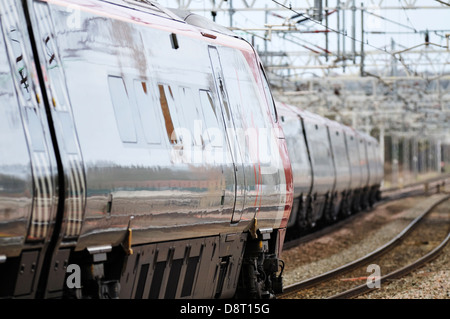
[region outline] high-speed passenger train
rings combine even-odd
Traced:
[[[379,144],[375,138],[334,121],[325,118],[294,106],[277,101],[277,110],[284,133],[291,161],[294,181],[294,202],[288,225],[288,231],[297,232],[313,228],[320,222],[327,224],[371,206],[376,201],[380,199],[380,188],[384,173]]]
[[[293,177],[286,144],[261,62],[250,44],[226,30],[196,15],[168,10],[151,1],[117,0],[1,0],[0,8],[0,298],[196,298],[269,297],[282,288],[279,259],[293,200]]]

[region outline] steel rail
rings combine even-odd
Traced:
[[[438,257],[449,241],[450,239],[450,231],[444,240],[440,244],[427,254],[406,266],[390,273],[380,278],[380,285],[388,280],[402,277],[410,273],[414,270],[424,265],[434,259]],[[335,295],[326,299],[346,299],[353,298],[357,296],[371,292],[378,288],[371,288],[366,284],[364,284],[354,288]]]
[[[381,200],[377,201],[370,207],[364,211],[349,216],[335,223],[316,230],[312,232],[290,239],[286,239],[283,245],[283,250],[295,247],[302,243],[308,242],[320,237],[333,231],[334,230],[339,228],[346,223],[350,222],[355,218],[365,213],[369,213],[378,206],[392,201],[409,197],[418,196],[429,194],[434,188],[438,193],[443,190],[446,184],[450,184],[450,174],[446,174],[446,175],[415,183],[402,187],[396,187],[382,190]]]
[[[283,298],[289,295],[291,295],[301,290],[317,285],[341,274],[345,273],[370,262],[379,256],[387,252],[399,244],[413,229],[421,220],[437,206],[450,198],[450,195],[444,195],[440,197],[429,206],[405,228],[391,240],[387,243],[362,257],[344,265],[314,277],[284,287],[283,292],[276,296],[279,298]]]
[[[408,196],[415,193],[414,192],[421,194],[429,192],[433,188],[437,188],[439,192],[441,187],[445,187],[445,186],[450,180],[450,174],[444,174],[437,177],[431,178],[423,181],[417,182],[401,187],[394,187],[382,190],[383,197],[382,195],[383,200],[387,200],[400,198]]]

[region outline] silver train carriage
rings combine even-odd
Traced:
[[[0,3],[1,34],[0,39],[0,236],[0,297],[35,298],[196,298],[269,297],[282,289],[279,258],[293,199],[293,181],[287,148],[261,62],[250,44],[221,27],[196,15],[166,9],[151,1],[115,0],[5,0]]]
[[[383,170],[379,144],[375,138],[334,121],[324,118],[288,104],[277,102],[277,110],[284,132],[292,167],[294,182],[294,196],[293,209],[288,224],[289,229],[295,232],[313,228],[319,222],[327,224],[371,206],[380,198],[380,188],[383,177]]]

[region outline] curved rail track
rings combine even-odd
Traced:
[[[362,213],[369,212],[381,205],[387,202],[409,197],[430,194],[434,192],[439,193],[445,190],[445,186],[449,187],[450,183],[450,174],[446,174],[446,175],[433,178],[423,181],[415,183],[402,187],[398,187],[382,190],[381,200],[376,203],[365,211],[358,214],[355,214],[343,219],[336,223],[324,226],[310,233],[305,234],[302,236],[291,237],[287,236],[282,249],[287,249],[298,246],[299,244],[313,240],[333,231],[334,230],[351,221]]]
[[[444,240],[437,246],[431,251],[422,257],[411,263],[399,269],[379,278],[380,284],[392,279],[399,278],[407,274],[424,265],[437,257],[445,247],[450,240],[450,233],[448,233]],[[332,296],[328,299],[344,299],[353,298],[365,293],[367,293],[375,289],[370,287],[366,284],[364,284]]]
[[[435,195],[435,196],[425,203],[421,213],[405,228],[396,236],[392,240],[362,257],[342,266],[314,277],[302,281],[285,287],[282,294],[277,295],[277,298],[286,298],[292,296],[300,291],[314,287],[316,287],[324,282],[328,282],[341,275],[349,272],[368,264],[377,258],[385,254],[401,243],[411,232],[415,227],[419,225],[430,212],[437,207],[450,199],[450,195],[446,194]],[[434,249],[418,260],[402,268],[392,272],[380,278],[380,283],[384,282],[389,279],[401,276],[436,257],[449,240],[448,229],[447,234],[444,240]],[[365,284],[330,297],[333,298],[350,298],[366,292],[370,291],[369,285]]]

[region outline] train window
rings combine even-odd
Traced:
[[[306,123],[305,126],[308,138],[308,143],[315,146],[311,153],[312,153],[312,158],[316,166],[325,166],[329,165],[330,161],[330,152],[328,142],[327,134],[326,130],[318,130],[318,125],[311,123]]]
[[[149,87],[147,83],[142,81],[134,81],[137,103],[140,115],[141,121],[143,127],[146,140],[148,144],[161,144],[161,124],[158,117],[157,106],[156,102],[149,91]]]
[[[64,135],[64,141],[66,152],[69,154],[78,154],[78,151],[76,138],[74,134],[75,130],[73,121],[71,116],[69,112],[57,112],[59,121],[61,124],[61,129]]]
[[[200,111],[196,102],[194,95],[191,89],[186,87],[180,87],[180,100],[183,103],[182,108],[184,115],[185,120],[192,137],[192,145],[202,145],[203,117],[202,119],[201,109]]]
[[[215,107],[212,96],[210,91],[204,90],[200,90],[199,93],[205,121],[205,124],[207,128],[206,133],[209,140],[212,146],[222,146],[221,141],[215,138],[218,135],[213,133],[215,132],[222,131],[218,121]]]
[[[165,84],[158,84],[160,103],[161,108],[164,118],[166,129],[167,135],[171,144],[176,144],[179,142],[175,129],[180,127],[176,117],[175,101],[174,97],[173,92],[170,86]]]
[[[211,111],[212,109],[213,113],[215,120],[213,121],[217,122],[217,117],[216,108],[214,104],[211,92],[206,90],[200,90],[200,96],[202,104],[203,107],[207,107],[209,112],[210,109]]]
[[[16,63],[16,72],[15,74],[20,84],[22,95],[28,102],[31,98],[30,88],[28,76],[28,68],[25,62],[22,49],[21,41],[22,37],[19,30],[12,28],[8,34],[13,54],[14,54],[14,59]]]
[[[332,147],[333,147],[335,155],[335,161],[337,162],[337,166],[341,168],[342,172],[347,171],[348,166],[347,155],[344,136],[338,134],[339,132],[335,132],[338,133],[335,135],[339,136],[334,139]]]
[[[277,114],[275,105],[271,92],[269,83],[265,73],[261,64],[260,68],[262,75],[264,90],[266,96],[267,102],[269,105],[270,111],[274,122],[277,122]]]
[[[67,107],[68,101],[65,95],[66,92],[64,75],[62,72],[58,55],[57,45],[55,37],[52,31],[51,19],[48,5],[40,2],[35,2],[34,5],[40,33],[41,42],[44,53],[43,57],[46,62],[47,68],[46,70],[47,74],[46,81],[49,81],[52,95],[52,100],[54,107],[58,106],[60,110],[66,109]]]
[[[109,86],[112,103],[120,136],[123,142],[128,143],[137,143],[137,137],[134,124],[128,93],[124,82],[122,78],[123,77],[109,76],[108,79]]]
[[[222,96],[223,105],[225,110],[226,115],[226,119],[229,123],[231,120],[231,115],[228,103],[228,99],[226,93],[224,85],[224,82],[222,78],[219,78],[219,86],[220,92]]]
[[[41,120],[40,120],[36,109],[28,107],[25,108],[26,113],[28,128],[31,134],[30,135],[32,147],[34,151],[41,152],[45,152],[46,149],[44,144],[45,138],[43,133],[43,129],[41,125]]]
[[[225,84],[223,79],[220,75],[218,79],[219,83],[219,88],[220,94],[222,98],[223,108],[225,111],[225,120],[228,122],[226,123],[231,123],[231,117],[230,108],[228,104],[228,97],[225,88]]]
[[[218,123],[216,109],[213,100],[211,92],[206,90],[200,90],[200,97],[202,106],[204,110],[205,120],[208,127],[218,127]]]

